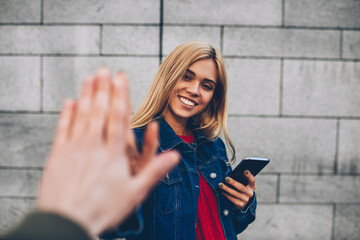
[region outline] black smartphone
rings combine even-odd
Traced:
[[[228,176],[241,183],[246,186],[248,184],[248,180],[245,176],[243,171],[248,170],[253,174],[251,175],[256,176],[270,161],[270,159],[266,158],[265,158],[245,157]]]

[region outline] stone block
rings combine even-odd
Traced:
[[[338,156],[338,169],[340,173],[360,173],[360,120],[341,120],[340,123],[339,151]]]
[[[358,204],[350,205],[338,204],[337,206],[336,204],[335,222],[335,226],[334,239],[335,239],[358,240],[360,235],[360,205]]]
[[[331,240],[332,216],[333,209],[331,205],[318,205],[314,206],[310,205],[271,205],[259,205],[257,211],[257,219],[251,224],[250,224],[246,230],[238,235],[238,239],[246,239],[267,240],[271,239],[284,240],[321,239],[326,240]]]
[[[205,0],[196,1],[166,0],[164,2],[164,23],[171,23],[202,24],[228,24],[251,25],[281,25],[281,0],[275,0],[266,1],[256,0],[231,0],[229,1]]]
[[[271,161],[262,172],[319,173],[317,174],[328,173],[332,173],[334,168],[335,156],[336,134],[336,120],[304,119],[272,118],[255,118],[251,117],[247,118],[230,117],[228,122],[230,135],[236,147],[237,153],[237,162],[246,157],[268,157]]]
[[[338,31],[318,30],[283,29],[255,28],[247,28],[225,27],[224,30],[224,55],[251,56],[291,57],[334,58],[339,57],[339,44],[340,34]]]
[[[152,54],[154,55],[159,54],[159,27],[147,26],[104,26],[102,36],[102,53],[107,54]]]
[[[37,194],[38,186],[41,176],[42,171],[38,170],[22,170],[4,169],[0,169],[0,182],[2,183],[0,186],[0,196],[9,197],[7,196],[16,197],[35,197]]]
[[[99,27],[95,26],[0,26],[0,34],[1,38],[0,47],[0,53],[5,54],[94,54],[99,53]]]
[[[334,116],[360,116],[360,100],[359,96],[360,88],[360,63],[356,62],[311,61],[300,61],[284,60],[283,101],[283,114],[294,115]]]
[[[179,45],[185,42],[195,40],[202,40],[210,42],[214,47],[220,50],[220,27],[208,27],[186,26],[164,26],[163,31],[163,54],[168,54],[172,51]]]
[[[290,26],[300,26],[323,27],[331,27],[354,28],[358,28],[360,25],[360,2],[356,0],[319,0],[314,2],[313,0],[285,0],[285,25]]]
[[[291,202],[324,203],[349,203],[360,202],[360,176],[325,175],[314,176],[294,175],[293,176],[287,175],[281,175],[280,190],[280,202]]]
[[[26,111],[33,111],[40,110],[40,91],[41,93],[40,84],[40,57],[18,57],[12,56],[8,57],[2,56],[0,58],[0,110],[11,111],[17,111],[21,110]]]
[[[126,72],[129,78],[130,90],[130,94],[133,110],[137,109],[149,90],[150,85],[157,70],[159,65],[159,59],[156,57],[59,57],[46,57],[44,60],[44,88],[44,109],[51,111],[58,111],[66,97],[76,97],[80,89],[83,78],[89,74],[95,73],[97,69],[103,66],[107,66],[115,73],[121,70]]]
[[[358,59],[360,59],[360,31],[344,31],[343,34],[343,58]]]
[[[66,1],[50,0],[46,0],[44,3],[44,22],[49,23],[148,23],[160,23],[160,0],[140,0],[136,1],[128,0],[109,0],[105,1],[99,0],[95,0],[90,2],[86,0],[70,0]]]
[[[0,142],[1,140],[0,150],[1,154],[0,159],[0,166],[21,167],[42,167],[46,158],[49,153],[57,120],[57,115],[19,114],[0,114]]]
[[[5,233],[16,226],[16,225],[23,217],[28,212],[35,207],[35,200],[29,199],[19,199],[1,198],[0,201],[0,235],[4,234]]]
[[[39,23],[41,14],[41,0],[34,0],[30,1],[26,0],[0,0],[0,23]]]
[[[261,60],[239,59],[225,59],[227,69],[228,83],[228,98],[229,114],[279,114],[280,83],[280,60]]]
[[[277,179],[278,179],[277,175],[265,175],[261,173],[259,173],[256,177],[256,190],[255,190],[258,203],[262,203],[266,202],[266,203],[270,202],[274,203],[276,202],[277,192]]]

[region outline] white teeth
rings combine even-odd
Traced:
[[[195,104],[195,103],[191,101],[184,98],[180,97],[180,100],[185,104],[190,106],[194,106]]]

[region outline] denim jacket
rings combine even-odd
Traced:
[[[181,160],[177,167],[167,174],[154,189],[149,195],[138,211],[116,230],[109,231],[101,236],[106,239],[110,239],[125,236],[129,239],[134,240],[175,240],[179,239],[184,240],[188,240],[195,239],[195,228],[197,216],[197,211],[199,191],[199,171],[216,194],[220,220],[227,240],[233,240],[237,239],[236,235],[244,230],[249,224],[255,220],[256,200],[255,194],[245,210],[236,209],[234,205],[223,195],[218,187],[218,183],[223,182],[225,178],[232,170],[227,158],[225,146],[223,142],[219,137],[212,140],[207,139],[200,130],[194,130],[195,143],[187,144],[180,139],[164,119],[160,118],[159,123],[160,129],[159,136],[160,140],[159,153],[173,149],[177,150],[181,155]],[[142,145],[144,128],[134,130],[138,146],[140,151]]]

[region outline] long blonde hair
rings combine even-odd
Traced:
[[[227,127],[227,99],[226,95],[227,89],[227,77],[223,59],[219,51],[206,42],[202,41],[192,41],[180,45],[171,52],[161,64],[155,76],[149,91],[139,108],[132,118],[132,127],[137,128],[146,126],[157,116],[161,116],[168,105],[168,101],[175,88],[178,81],[182,79],[190,65],[200,59],[211,59],[215,62],[217,69],[217,85],[212,99],[206,108],[202,112],[197,115],[189,119],[194,122],[208,139],[213,139],[218,136],[222,131],[226,143],[230,148],[232,154],[231,163],[235,161],[235,148],[228,134]]]

